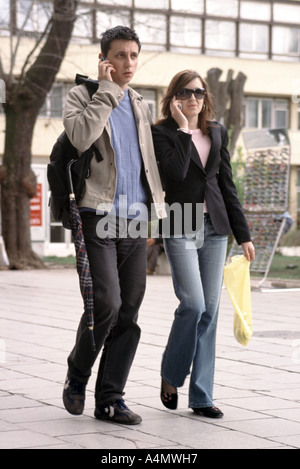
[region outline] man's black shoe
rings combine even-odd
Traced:
[[[94,415],[97,419],[110,421],[116,423],[122,424],[133,425],[141,423],[142,419],[141,417],[130,410],[125,404],[124,399],[118,399],[113,403],[109,403],[96,407]]]
[[[74,380],[67,377],[64,385],[63,396],[63,402],[65,407],[68,412],[74,415],[81,415],[84,409],[85,397],[85,391],[86,385],[78,382]]]

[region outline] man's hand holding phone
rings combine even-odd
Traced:
[[[104,56],[100,56],[100,59],[98,65],[98,81],[105,80],[113,81],[111,74],[113,72],[115,72],[115,70],[113,66]]]

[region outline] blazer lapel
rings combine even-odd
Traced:
[[[204,167],[203,166],[201,159],[197,150],[192,140],[192,147],[191,160],[199,167],[201,171],[205,173],[206,172]]]
[[[219,147],[218,138],[217,132],[220,132],[220,127],[211,127],[209,136],[211,140],[211,146],[207,161],[205,168],[206,172],[208,172],[212,165],[214,165],[216,152]]]

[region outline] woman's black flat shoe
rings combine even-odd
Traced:
[[[223,417],[224,414],[222,412],[219,408],[212,406],[211,407],[193,408],[194,413],[198,415],[202,415],[211,418],[219,418]]]
[[[165,392],[163,388],[163,383],[162,381],[161,388],[161,392],[160,396],[162,404],[167,408],[173,410],[174,410],[177,408],[178,396],[177,392],[175,393]]]

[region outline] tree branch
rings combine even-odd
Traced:
[[[32,1],[29,7],[21,28],[20,29],[17,35],[17,41],[15,47],[13,51],[13,35],[11,30],[10,39],[10,46],[11,56],[10,65],[9,76],[11,80],[11,78],[13,74],[13,70],[15,63],[17,52],[21,39],[21,33],[23,30],[27,22],[33,7],[33,1]],[[15,9],[15,4],[14,7]],[[11,26],[12,28],[12,23]]]
[[[26,73],[24,86],[32,89],[32,83],[42,91],[42,98],[51,89],[55,76],[59,69],[71,37],[76,16],[77,0],[70,0],[66,1],[58,0],[54,0],[54,11],[49,23],[51,23],[51,27],[44,45],[36,59]]]

